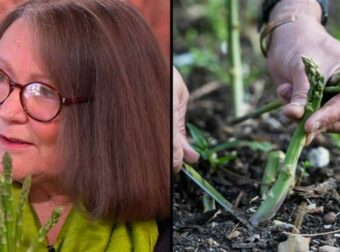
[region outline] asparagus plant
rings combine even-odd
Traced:
[[[48,233],[51,228],[57,223],[60,216],[62,212],[62,208],[61,207],[57,207],[59,208],[54,209],[50,218],[47,223],[43,226],[41,228],[38,233],[38,235],[35,240],[34,239],[30,246],[26,252],[34,252],[38,247],[44,240]]]
[[[28,249],[22,247],[23,213],[24,206],[27,201],[31,185],[31,177],[26,177],[23,182],[18,204],[14,210],[13,196],[12,163],[11,156],[7,153],[5,153],[2,160],[3,168],[3,175],[0,175],[0,252],[10,252],[23,251],[32,252],[36,251],[38,245],[43,242],[49,230],[57,223],[62,211],[62,208],[57,208],[53,211],[52,215],[46,224],[40,229],[36,238],[32,242]]]
[[[271,102],[243,116],[232,119],[230,121],[231,124],[238,124],[242,122],[252,118],[256,118],[262,115],[262,114],[270,112],[279,108],[282,107],[282,102],[279,100],[275,100]],[[324,94],[339,94],[340,92],[340,87],[338,82],[337,85],[338,86],[331,86],[327,87],[327,85],[324,89]],[[326,82],[329,83],[331,82]]]
[[[305,143],[306,137],[304,126],[306,121],[314,111],[318,110],[320,106],[324,89],[324,79],[318,65],[314,62],[312,58],[302,56],[302,60],[305,66],[305,70],[310,84],[310,88],[308,93],[307,102],[305,108],[305,113],[296,128],[287,150],[283,164],[280,170],[280,173],[274,185],[268,193],[266,198],[256,212],[250,219],[250,221],[253,225],[257,225],[261,222],[272,218],[283,202],[294,180],[297,163]]]
[[[276,179],[276,177],[279,171],[279,168],[284,158],[284,154],[282,151],[278,150],[273,150],[275,151],[271,151],[268,155],[268,159],[262,178],[262,184],[260,190],[262,197],[263,201],[266,197],[267,193],[270,188],[274,183]]]
[[[239,28],[240,30],[238,11],[239,13],[239,0],[228,0],[229,18],[228,23],[229,29],[228,27],[229,34],[228,39],[229,37],[229,44],[228,42],[229,48],[230,61],[231,67],[230,76],[232,87],[234,116],[241,116],[244,112],[244,105],[243,98],[244,100],[242,69],[241,54],[240,45],[240,41]]]
[[[3,205],[4,213],[5,223],[4,223],[6,227],[5,232],[7,240],[7,247],[8,251],[12,251],[14,248],[15,231],[14,226],[14,214],[12,210],[13,208],[12,184],[11,170],[12,168],[11,164],[11,160],[8,154],[9,153],[5,153],[2,161],[3,167],[2,187],[3,187],[2,195],[1,200]]]

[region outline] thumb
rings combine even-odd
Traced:
[[[179,172],[182,166],[183,159],[184,153],[183,154],[182,142],[181,137],[182,139],[182,135],[179,128],[178,114],[177,110],[174,110],[173,117],[173,169],[174,173],[175,173]]]
[[[284,83],[279,86],[278,86],[277,90],[277,94],[280,99],[284,104],[288,104],[292,98],[293,88],[292,84],[288,83]]]
[[[187,162],[192,163],[197,162],[199,158],[199,154],[192,148],[188,142],[187,138],[186,137],[182,135],[181,140],[182,146],[183,148],[184,158]]]
[[[292,96],[290,102],[286,105],[284,106],[283,111],[284,115],[292,119],[299,119],[303,116],[304,112],[304,107],[306,103],[308,90],[309,90],[309,83],[307,77],[302,69],[299,68],[296,73],[293,77],[293,89]]]

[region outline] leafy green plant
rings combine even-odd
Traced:
[[[270,190],[267,197],[250,220],[253,225],[257,225],[261,222],[274,216],[276,212],[280,207],[289,191],[291,186],[294,181],[297,163],[305,143],[306,137],[304,126],[305,123],[312,113],[320,108],[324,87],[324,79],[318,65],[311,58],[302,56],[302,60],[305,66],[305,70],[310,84],[310,88],[308,93],[307,102],[305,108],[305,113],[296,128],[287,150],[283,164],[280,170],[280,173],[274,185]]]
[[[330,137],[333,144],[336,148],[340,149],[340,134],[338,134],[332,133],[334,134],[330,134]]]
[[[252,228],[250,224],[247,220],[243,218],[241,213],[238,210],[234,209],[233,205],[220,194],[216,189],[197,172],[194,168],[187,164],[184,164],[184,168],[183,166],[182,171],[183,172],[193,181],[205,192],[220,205],[227,211],[232,214],[235,218],[248,228],[250,229]],[[209,205],[213,204],[210,200]]]
[[[216,171],[217,168],[225,165],[236,158],[236,154],[231,154],[219,156],[218,153],[228,149],[231,149],[239,147],[247,147],[254,151],[262,151],[266,152],[270,151],[273,147],[271,143],[264,141],[261,142],[259,141],[233,140],[219,144],[211,147],[206,137],[204,137],[203,132],[197,127],[192,124],[188,123],[187,126],[193,141],[193,147],[201,156],[205,160],[209,162],[212,171]]]
[[[228,69],[226,57],[227,37],[227,25],[226,23],[227,9],[225,5],[225,0],[220,0],[210,1],[206,0],[202,1],[196,1],[182,0],[179,5],[190,25],[188,25],[184,30],[180,22],[184,19],[180,17],[177,24],[176,16],[182,11],[175,11],[175,24],[173,28],[175,45],[185,45],[185,52],[183,51],[183,47],[181,46],[180,54],[176,54],[176,47],[175,49],[174,62],[186,80],[187,75],[198,69],[204,69],[206,72],[206,81],[209,82],[217,79],[227,83],[229,82]],[[189,59],[182,62],[178,61],[178,56],[183,54],[187,55]]]
[[[296,184],[299,185],[303,182],[305,178],[309,177],[308,169],[312,166],[310,162],[307,160],[304,161],[300,163],[302,164],[298,166],[298,169],[300,173],[298,177],[297,176],[297,180]]]
[[[31,177],[25,178],[23,184],[21,191],[18,205],[15,208],[13,200],[12,160],[9,154],[5,153],[2,160],[3,168],[3,175],[0,175],[0,252],[13,252],[20,251],[35,252],[39,244],[42,243],[50,229],[57,223],[62,212],[62,208],[57,208],[53,211],[52,215],[46,224],[40,229],[36,238],[32,242],[28,248],[22,248],[22,231],[24,226],[23,219],[23,210],[24,206],[27,201],[31,185]]]
[[[208,161],[210,165],[212,170],[215,171],[217,167],[225,165],[236,158],[233,154],[228,155],[218,156],[217,152],[220,151],[224,150],[228,148],[228,146],[224,147],[214,148],[210,148],[207,138],[205,138],[202,131],[198,128],[192,124],[188,123],[187,126],[192,137],[193,143],[193,147],[201,156],[204,160]]]

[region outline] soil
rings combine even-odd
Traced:
[[[299,182],[286,199],[282,206],[273,218],[253,230],[249,230],[241,224],[230,214],[217,205],[215,209],[203,213],[202,190],[181,172],[174,177],[173,196],[173,251],[277,251],[279,243],[287,240],[287,232],[292,232],[292,228],[274,224],[278,221],[288,224],[294,224],[298,211],[299,206],[304,202],[315,210],[306,213],[299,231],[303,234],[316,234],[340,229],[340,223],[339,219],[340,207],[339,187],[340,183],[340,151],[332,143],[329,136],[323,135],[314,140],[311,145],[305,148],[301,156],[298,168],[302,167],[302,161],[307,160],[307,153],[313,148],[320,146],[327,148],[330,152],[330,163],[325,167],[320,168],[312,167],[307,169],[308,176],[301,176],[300,168],[297,175]],[[226,87],[222,87],[217,90],[195,101],[190,103],[187,115],[188,121],[204,130],[213,144],[221,143],[233,139],[240,139],[271,142],[277,149],[286,150],[296,124],[287,120],[279,111],[274,111],[259,118],[249,120],[236,126],[231,126],[228,122],[230,110],[226,98],[229,91]],[[220,155],[234,153],[237,158],[215,172],[210,169],[209,164],[201,158],[199,162],[193,167],[206,179],[229,201],[243,214],[245,218],[249,219],[261,202],[259,191],[263,169],[266,163],[267,153],[260,151],[253,151],[247,147],[243,147],[218,153]],[[340,248],[340,233],[311,237],[309,251],[320,251],[320,247],[327,245]],[[275,92],[270,84],[265,84],[262,95],[253,105],[253,109],[262,105],[275,98]],[[330,224],[326,223],[324,216],[332,211],[333,218]],[[329,186],[320,191],[316,188],[326,184]]]
[[[303,234],[318,234],[340,229],[340,198],[339,194],[340,176],[340,149],[335,146],[329,135],[325,135],[319,137],[303,150],[299,162],[297,175],[298,181],[274,217],[253,230],[248,229],[237,221],[235,217],[216,204],[216,209],[204,212],[203,207],[203,191],[182,172],[173,177],[173,251],[179,252],[186,251],[278,251],[278,245],[287,239],[287,232],[293,232],[292,226],[296,221],[299,207],[305,204],[312,210],[304,214],[299,232]],[[186,120],[204,131],[212,146],[232,140],[268,141],[273,144],[274,148],[286,151],[296,124],[286,119],[279,110],[264,115],[256,119],[252,119],[237,125],[231,125],[228,121],[232,118],[231,93],[225,82],[212,75],[206,67],[192,67],[185,80],[191,94]],[[261,180],[268,154],[261,151],[254,151],[246,147],[241,147],[217,153],[220,156],[232,153],[237,158],[213,172],[208,162],[201,158],[194,168],[207,180],[230,202],[241,212],[245,219],[249,219],[261,202],[260,193]],[[250,73],[259,72],[254,78],[248,78],[246,87],[248,110],[251,111],[277,98],[275,88],[264,65],[265,61],[261,55],[255,55],[254,51],[257,47],[252,45],[253,35],[258,41],[258,35],[254,26],[247,28],[251,21],[241,16],[242,31],[241,35],[242,63],[248,66]],[[174,56],[190,52],[185,34],[188,29],[195,29],[197,34],[201,34],[212,29],[206,17],[189,16],[193,11],[207,5],[209,1],[196,1],[204,4],[195,6],[195,1],[175,0],[174,5]],[[330,163],[322,168],[313,167],[306,169],[308,176],[301,172],[303,164],[312,148],[325,147],[330,153]],[[336,233],[311,237],[308,251],[333,251],[331,250],[322,250],[326,245],[340,249],[340,231]],[[339,38],[340,31],[338,30],[340,5],[331,5],[328,27]],[[241,10],[249,10],[255,1],[240,1]],[[201,50],[205,50],[204,37],[198,36],[196,46]],[[197,90],[208,90],[213,86],[213,90],[203,95],[197,95]],[[287,225],[278,225],[278,220]],[[332,220],[327,220],[331,214]],[[246,11],[242,11],[245,17]]]

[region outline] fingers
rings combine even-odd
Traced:
[[[340,104],[340,95],[336,95],[317,111],[311,115],[311,117],[306,121],[305,125],[305,129],[307,136],[306,145],[310,143],[315,137],[321,133],[326,131],[331,132],[340,132],[340,112],[339,108]]]
[[[178,123],[178,113],[175,109],[173,115],[173,172],[175,173],[179,172],[182,166],[183,158],[184,154],[182,146],[181,135]]]
[[[326,132],[326,128],[322,128],[322,129],[309,133],[305,132],[307,133],[306,136],[305,146],[307,146],[319,135],[324,132]]]
[[[299,119],[303,116],[304,112],[304,107],[306,103],[307,95],[309,87],[308,80],[303,70],[297,69],[296,69],[292,79],[293,83],[293,87],[292,94],[290,101],[287,105],[284,106],[283,111],[284,115],[293,120]]]
[[[184,158],[186,162],[192,163],[197,162],[199,158],[199,154],[191,147],[185,135],[182,135],[182,141],[181,141],[183,149],[184,154]]]
[[[174,173],[175,173],[179,172],[183,164],[183,159],[189,163],[193,163],[199,160],[199,155],[190,145],[186,137],[183,133],[178,130],[174,129],[173,151],[173,152],[173,169]]]
[[[277,89],[277,94],[281,100],[284,104],[288,104],[291,99],[293,91],[293,85],[289,83],[283,83],[285,84],[281,84]]]
[[[184,122],[179,121],[178,118],[183,116],[178,116],[178,112],[174,112],[174,118],[173,139],[173,169],[174,173],[178,173],[181,169],[183,164],[183,159],[190,163],[196,162],[199,158],[199,154],[191,147],[188,141],[185,133]]]
[[[174,67],[174,85],[173,114],[173,169],[175,173],[181,169],[183,161],[183,157],[187,162],[194,162],[198,160],[199,154],[190,146],[188,141],[186,137],[185,124],[185,116],[187,108],[187,104],[189,96],[188,90],[181,76]]]
[[[340,104],[340,95],[337,95],[330,100],[322,107],[319,110],[312,114],[312,115],[307,121],[305,125],[305,129],[307,133],[310,133],[318,131],[324,128],[328,129],[329,128],[333,126],[331,125],[339,121],[340,117],[340,112],[339,108]]]

